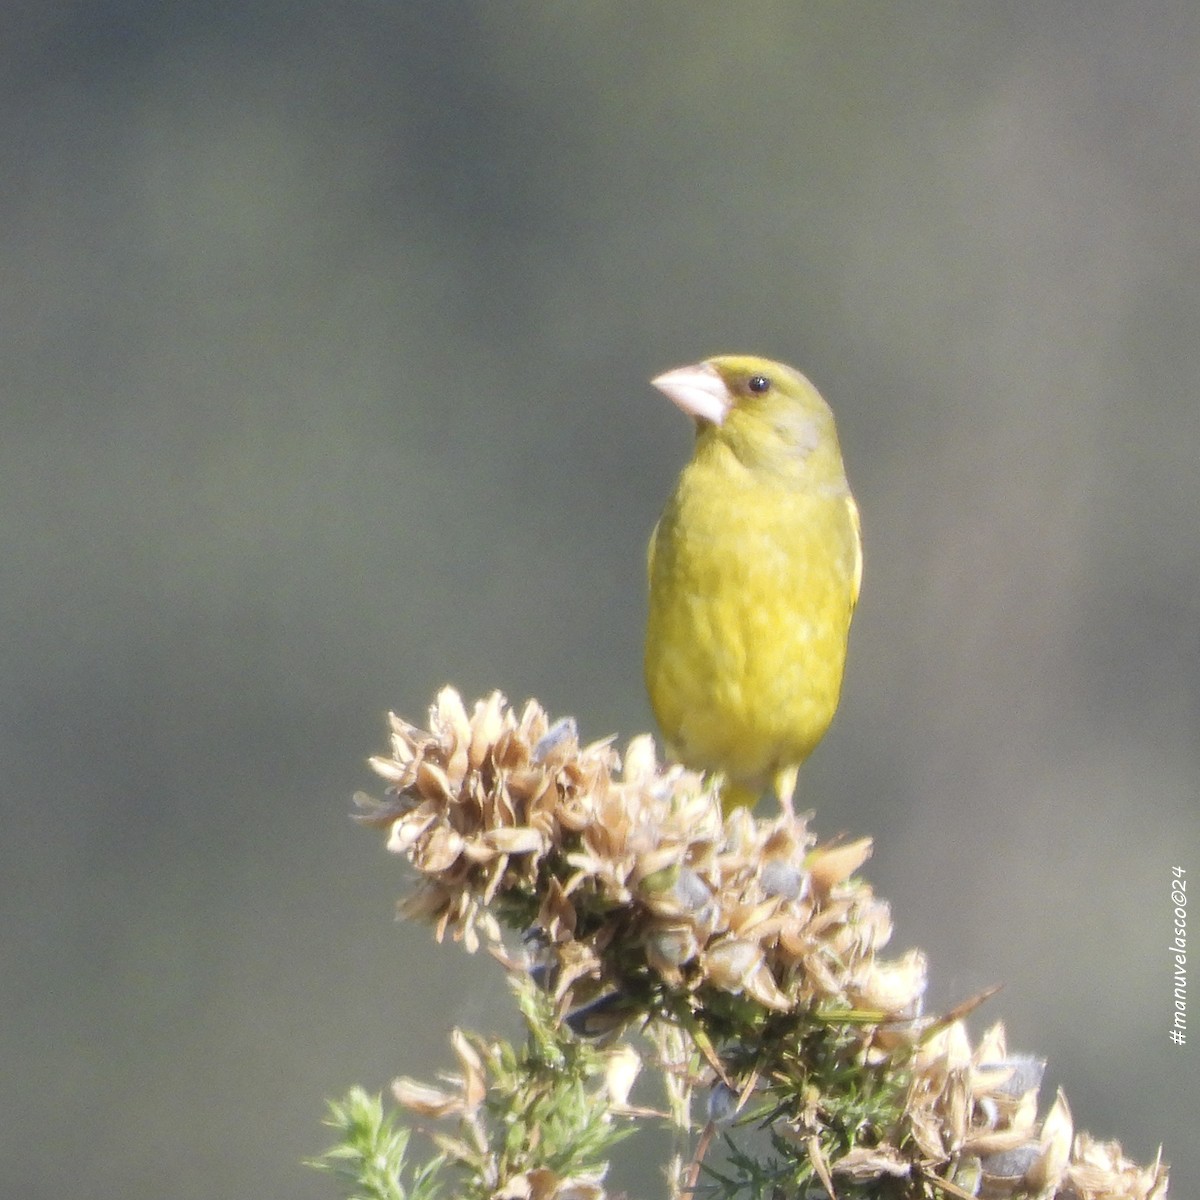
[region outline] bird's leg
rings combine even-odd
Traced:
[[[798,773],[798,764],[779,769],[776,773],[774,779],[774,785],[777,797],[782,811],[789,817],[793,816],[793,798],[796,786]]]

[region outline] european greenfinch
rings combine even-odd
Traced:
[[[651,382],[696,422],[695,447],[651,537],[648,551],[649,605],[644,664],[649,700],[670,750],[688,766],[720,775],[723,810],[754,805],[770,785],[784,810],[790,811],[798,769],[828,729],[839,702],[851,619],[859,595],[862,559],[859,513],[847,482],[832,411],[813,385],[793,368],[755,356],[722,356],[662,374]]]

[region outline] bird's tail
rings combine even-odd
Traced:
[[[721,782],[720,792],[723,814],[727,817],[739,807],[743,807],[753,809],[761,798],[765,789],[761,786],[757,786],[725,778]],[[798,767],[794,765],[778,770],[773,777],[773,787],[781,808],[786,813],[793,812],[793,797],[797,781]]]
[[[728,818],[737,808],[743,807],[753,809],[758,802],[762,795],[762,788],[748,785],[726,778],[721,782],[720,793],[723,815]]]

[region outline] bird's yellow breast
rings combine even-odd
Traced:
[[[649,608],[645,660],[646,682],[656,717],[673,750],[687,763],[762,788],[779,768],[805,759],[829,726],[839,700],[850,621],[857,595],[860,556],[856,513],[842,474],[814,481],[745,468],[727,446],[716,443],[685,467],[651,542]]]

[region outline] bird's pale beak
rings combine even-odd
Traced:
[[[726,384],[714,367],[706,362],[670,370],[650,381],[685,413],[699,420],[721,426],[732,405],[733,399]]]

